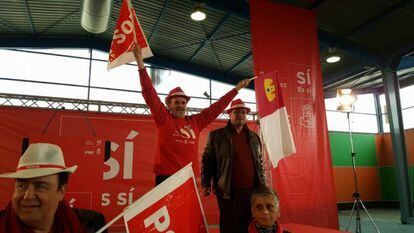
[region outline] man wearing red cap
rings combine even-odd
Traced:
[[[265,183],[266,179],[263,172],[261,147],[260,140],[257,134],[250,130],[246,124],[246,117],[250,109],[246,107],[242,100],[238,99],[232,102],[230,107],[226,112],[230,115],[230,119],[225,127],[210,132],[209,136],[202,158],[201,182],[203,190],[203,195],[208,196],[211,192],[212,187],[216,195],[220,213],[220,232],[225,233],[247,233],[249,225],[252,219],[250,207],[250,195],[253,189]]]
[[[192,161],[194,170],[198,172],[198,140],[200,131],[217,118],[236,95],[240,89],[249,85],[250,80],[246,79],[241,81],[230,91],[209,107],[197,114],[186,117],[186,107],[190,98],[184,93],[179,86],[171,90],[165,99],[166,107],[162,102],[158,96],[156,91],[152,84],[151,80],[146,71],[143,61],[141,50],[138,46],[133,46],[133,53],[136,59],[138,65],[143,97],[150,110],[157,127],[157,133],[158,137],[154,168],[154,172],[156,176],[156,183],[157,185]]]

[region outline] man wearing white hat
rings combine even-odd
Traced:
[[[56,232],[71,233],[82,233],[87,231],[79,220],[73,210],[63,199],[66,192],[68,176],[76,170],[78,166],[66,167],[64,160],[62,151],[59,146],[53,144],[43,143],[31,144],[19,160],[16,172],[0,174],[0,178],[11,178],[15,179],[14,191],[11,202],[4,210],[0,212],[0,232],[27,233],[52,233]]]
[[[247,233],[248,227],[251,221],[252,217],[250,209],[250,194],[253,189],[265,183],[266,179],[263,172],[261,146],[259,136],[246,126],[246,118],[247,114],[250,110],[240,98],[232,101],[230,108],[226,112],[230,115],[230,119],[225,127],[210,132],[208,139],[202,158],[201,182],[203,190],[203,194],[206,196],[210,195],[212,188],[215,192],[219,208],[220,216],[220,232],[225,233]]]
[[[165,99],[166,107],[161,101],[146,71],[143,60],[140,48],[135,45],[133,52],[137,62],[139,70],[140,81],[142,89],[142,94],[150,110],[157,127],[157,145],[155,157],[154,170],[157,185],[192,161],[194,171],[199,171],[198,164],[198,142],[200,131],[206,127],[218,117],[237,94],[239,90],[249,85],[250,81],[249,79],[242,80],[231,90],[209,107],[197,114],[186,116],[187,103],[191,98],[185,94],[179,86],[171,90]]]

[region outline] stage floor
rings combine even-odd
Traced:
[[[414,232],[414,225],[407,225],[401,224],[400,219],[400,213],[399,209],[381,208],[373,208],[368,210],[375,222],[381,233],[390,233],[388,232],[397,233],[401,233]],[[362,232],[367,233],[374,233],[376,232],[368,218],[365,213],[363,213],[361,223]],[[350,211],[345,210],[343,211],[339,211],[339,216],[340,230],[345,231],[346,226],[350,212]],[[210,226],[209,231],[211,233],[219,233],[218,226]],[[353,218],[349,228],[349,232],[355,232],[355,223]],[[337,232],[341,232],[339,231],[326,230],[328,231],[317,231],[318,233],[327,232],[325,233]],[[312,229],[309,231],[298,231],[301,233],[316,233],[316,231],[311,231]],[[291,228],[285,230],[291,230],[292,233],[296,233],[298,232],[296,228],[295,229]]]
[[[381,233],[401,233],[414,232],[414,225],[402,224],[400,220],[400,209],[382,208],[372,208],[368,210],[378,228]],[[365,212],[361,216],[361,227],[363,233],[374,233],[376,232],[369,219]],[[350,211],[346,210],[342,210],[344,211],[339,211],[339,221],[341,229],[345,229],[347,224]],[[349,232],[355,232],[355,214],[349,228]]]

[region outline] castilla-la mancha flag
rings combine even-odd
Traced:
[[[173,232],[178,233],[182,232],[201,233],[208,233],[206,221],[200,198],[197,189],[191,163],[173,175],[140,198],[124,211],[124,220],[128,233],[169,232]]]
[[[275,168],[280,160],[284,157],[297,152],[296,151],[295,144],[293,138],[286,108],[283,98],[281,86],[278,79],[277,73],[276,71],[265,74],[259,75],[257,79],[255,79],[255,89],[258,112],[260,119],[260,128],[265,146],[273,167]]]
[[[130,62],[135,61],[131,48],[134,43],[138,43],[142,51],[143,58],[151,57],[153,55],[145,37],[135,13],[135,11],[130,1],[131,0],[123,0],[122,6],[119,13],[119,16],[113,37],[109,54],[109,59],[107,69],[109,70],[116,67]]]

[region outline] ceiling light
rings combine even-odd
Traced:
[[[337,99],[338,101],[337,110],[343,112],[351,112],[354,110],[353,105],[357,99],[357,96],[353,94],[351,89],[338,89],[337,92]]]
[[[338,56],[334,56],[336,55],[332,56],[331,56],[326,59],[327,62],[330,63],[335,63],[339,61],[340,61],[341,58]]]
[[[205,19],[206,17],[205,11],[204,4],[200,2],[197,2],[191,14],[191,18],[195,21],[201,21]]]
[[[336,49],[334,48],[329,48],[329,54],[326,60],[326,62],[331,63],[335,63],[339,61],[340,61],[341,58],[337,52],[336,54]]]

